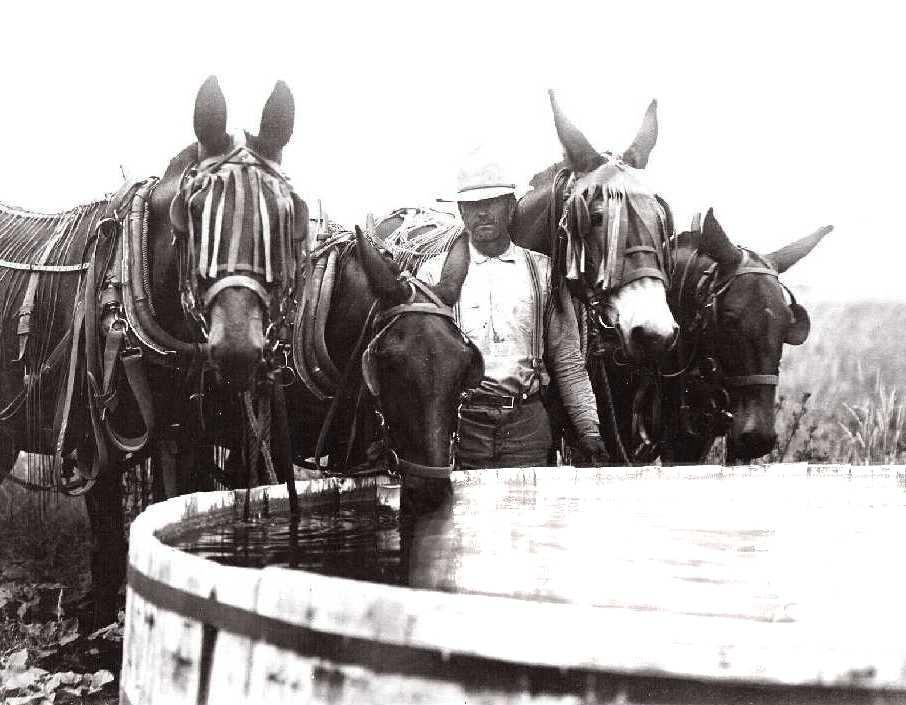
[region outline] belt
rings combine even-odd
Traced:
[[[527,395],[518,395],[512,396],[500,395],[477,390],[472,392],[471,396],[464,406],[469,407],[480,407],[502,409],[513,409],[533,402],[540,401],[540,394],[537,392]]]

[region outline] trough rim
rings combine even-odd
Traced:
[[[826,670],[827,663],[851,663],[852,645],[841,651],[830,644],[802,638],[792,626],[774,622],[747,624],[747,643],[725,644],[720,638],[723,617],[665,614],[467,593],[451,593],[355,581],[281,567],[239,568],[222,565],[163,544],[157,534],[186,517],[229,508],[245,497],[245,491],[193,493],[153,505],[134,520],[130,534],[128,591],[145,598],[156,584],[167,584],[166,576],[155,572],[170,561],[181,561],[197,579],[172,589],[183,595],[186,605],[209,600],[211,585],[230,583],[253,585],[256,608],[251,612],[221,593],[216,598],[226,611],[213,619],[246,615],[237,631],[221,623],[218,628],[292,650],[294,631],[296,641],[337,634],[344,643],[352,641],[436,653],[442,663],[461,658],[578,672],[688,680],[726,685],[888,691],[906,690],[906,643],[897,655],[860,642],[867,669]],[[522,468],[456,472],[453,484],[629,481],[683,479],[785,477],[885,478],[904,483],[906,465],[861,466],[796,463],[783,465],[602,468]],[[337,493],[342,496],[364,488],[360,481],[333,478],[296,482],[301,498]],[[251,489],[250,502],[287,500],[285,484]],[[573,639],[552,639],[550,634],[584,634],[619,634],[619,639],[595,639],[593,652]],[[669,637],[671,657],[666,658],[662,647],[654,660],[647,656],[653,642]],[[885,659],[892,667],[876,671],[878,659]],[[374,488],[389,486],[387,478],[373,482]],[[725,664],[728,649],[736,663]]]

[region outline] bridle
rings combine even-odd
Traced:
[[[372,330],[376,330],[365,348],[361,361],[362,381],[371,398],[378,425],[379,447],[392,473],[432,479],[448,479],[455,466],[462,406],[470,396],[469,390],[461,392],[457,409],[457,426],[450,438],[448,464],[443,466],[432,466],[416,463],[400,456],[393,448],[392,435],[381,406],[381,390],[378,381],[375,360],[377,346],[390,329],[405,315],[414,314],[439,316],[449,320],[473,354],[472,364],[483,364],[480,351],[458,325],[453,308],[447,305],[427,286],[407,271],[403,271],[398,279],[410,288],[410,296],[406,302],[376,313],[371,324]],[[425,302],[414,301],[418,292],[429,300]]]
[[[645,277],[659,279],[669,291],[673,259],[670,238],[672,231],[672,217],[665,202],[657,197],[637,199],[627,187],[628,167],[616,154],[604,153],[605,163],[594,171],[579,177],[567,169],[562,169],[556,174],[551,187],[550,210],[553,239],[552,255],[554,271],[565,278],[572,293],[584,303],[601,340],[618,349],[626,350],[619,322],[619,314],[608,301],[615,290]],[[660,224],[657,233],[646,228],[636,228],[641,242],[629,245],[628,240],[630,229],[630,209],[648,208]],[[604,243],[602,256],[597,272],[586,271],[586,240],[596,235],[596,241]],[[654,255],[657,266],[648,266],[638,262],[638,256]]]
[[[171,229],[178,256],[179,285],[182,308],[187,319],[206,341],[209,329],[207,311],[217,295],[226,288],[235,287],[249,289],[260,299],[268,321],[265,331],[265,362],[275,359],[282,348],[286,359],[289,345],[287,320],[291,312],[295,283],[296,257],[293,243],[296,215],[291,185],[277,163],[264,157],[246,144],[243,136],[233,137],[234,148],[225,155],[213,157],[191,164],[184,170],[170,210]],[[251,210],[253,253],[252,261],[240,261],[240,242],[245,234],[246,190],[251,192]],[[231,223],[225,223],[224,206],[228,190],[232,191],[234,206]],[[202,205],[201,231],[197,231],[191,211],[197,203]],[[276,208],[276,236],[272,239],[272,214],[268,207],[268,191]],[[229,228],[231,242],[222,244],[220,235]],[[276,307],[272,303],[271,292],[277,288]],[[202,282],[211,282],[202,293]]]
[[[455,456],[458,443],[458,428],[451,434],[448,464],[439,466],[426,465],[401,456],[395,448],[391,431],[382,405],[383,397],[378,371],[378,348],[388,334],[404,317],[414,315],[441,317],[449,322],[472,352],[472,364],[480,366],[477,371],[483,373],[483,360],[480,352],[458,325],[454,309],[449,306],[430,288],[405,270],[395,277],[409,292],[403,302],[382,310],[382,300],[373,296],[358,335],[334,384],[326,390],[323,399],[331,398],[320,426],[313,454],[317,468],[327,474],[341,477],[364,476],[386,473],[396,476],[409,475],[415,477],[448,479],[455,464]],[[352,410],[348,417],[343,419],[346,451],[344,459],[330,443],[340,409]],[[341,279],[340,271],[358,246],[358,242],[336,241],[330,247],[344,247],[338,257],[336,281]],[[302,360],[308,355],[297,339],[296,373],[304,369]],[[353,452],[364,447],[365,461],[352,465]],[[374,439],[362,438],[363,446],[359,444],[359,434],[362,429],[369,433],[376,431]],[[377,424],[376,429],[362,413],[367,406]],[[330,464],[325,468],[319,461],[330,450]],[[458,418],[462,404],[470,395],[464,393],[459,396]],[[297,319],[296,326],[297,336],[301,328]],[[314,391],[302,377],[310,393]],[[419,295],[427,300],[418,301]]]
[[[718,377],[722,385],[732,388],[755,386],[767,386],[776,387],[779,383],[779,375],[775,373],[761,373],[741,375],[727,375],[723,373],[719,364],[713,354],[713,344],[711,337],[718,324],[718,311],[720,298],[726,294],[736,279],[744,274],[752,274],[771,277],[789,294],[791,307],[797,305],[795,297],[790,289],[780,281],[778,271],[754,252],[741,247],[742,258],[732,271],[720,276],[717,262],[712,264],[703,272],[695,286],[694,296],[697,306],[689,330],[695,337],[689,357],[680,370],[673,373],[664,373],[664,377],[678,377],[689,371],[700,361],[705,361],[711,370],[709,376]],[[680,280],[676,301],[680,307],[687,296],[685,289],[692,266],[702,255],[697,249],[687,263]],[[702,357],[698,354],[703,351],[710,354]]]
[[[706,435],[712,438],[725,435],[734,419],[731,409],[731,391],[737,389],[767,387],[773,389],[779,384],[779,375],[775,372],[729,375],[725,373],[718,359],[713,336],[719,324],[718,313],[721,298],[727,293],[738,277],[749,274],[774,278],[790,297],[791,306],[797,306],[795,296],[780,280],[776,269],[754,252],[740,247],[742,256],[731,272],[720,272],[716,262],[703,270],[696,282],[690,282],[690,275],[703,255],[697,248],[690,257],[679,275],[674,302],[678,309],[687,301],[694,301],[694,314],[683,335],[691,336],[687,357],[674,372],[660,371],[657,381],[658,386],[665,380],[679,380],[681,387],[680,393],[679,424],[683,430],[692,431],[691,416],[692,410],[687,399],[687,385],[698,385],[703,389],[706,406],[701,411],[706,427]],[[644,388],[638,390],[634,401],[633,420],[635,434],[642,438],[642,443],[636,453],[655,453],[658,447],[636,410],[640,398],[646,392]],[[706,442],[705,449],[712,445]]]

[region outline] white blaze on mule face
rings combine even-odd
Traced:
[[[638,359],[655,356],[668,350],[675,342],[678,330],[676,322],[667,304],[666,290],[662,281],[652,277],[643,277],[619,288],[610,298],[610,304],[618,315],[618,324],[621,335],[632,357]]]

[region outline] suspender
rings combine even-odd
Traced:
[[[522,249],[522,253],[530,276],[532,301],[535,323],[532,331],[531,348],[531,363],[533,371],[523,392],[523,396],[527,398],[533,383],[536,378],[540,384],[542,379],[543,359],[544,324],[544,309],[543,292],[537,263],[529,250]],[[453,307],[454,319],[457,325],[461,327],[461,310],[460,303],[458,300]]]
[[[533,373],[524,392],[525,395],[529,394],[533,382],[536,377],[540,386],[543,361],[544,319],[544,310],[541,284],[537,264],[530,251],[524,249],[523,253],[529,270],[532,287],[532,300],[534,312],[535,323],[532,333],[532,347],[531,352]]]

